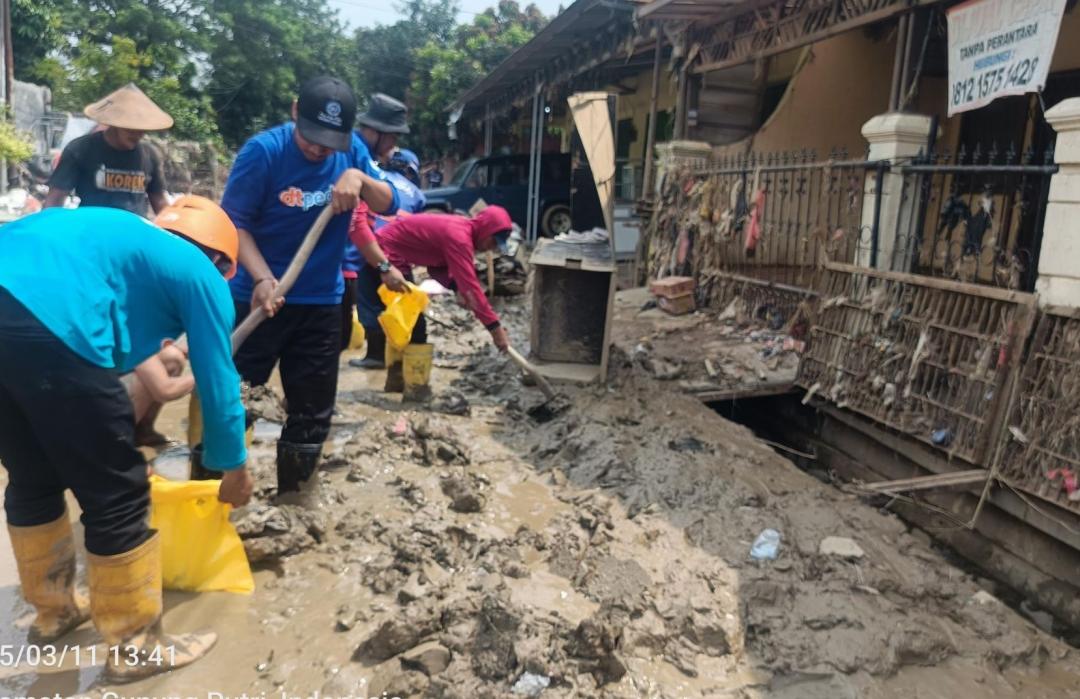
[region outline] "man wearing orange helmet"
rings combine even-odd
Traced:
[[[184,197],[160,213],[153,224],[129,212],[109,208],[50,209],[6,225],[0,239],[0,439],[0,460],[9,475],[4,504],[23,595],[38,612],[28,637],[29,643],[52,643],[90,617],[108,645],[105,676],[112,681],[126,681],[180,667],[203,656],[217,639],[213,632],[167,635],[162,631],[161,551],[158,533],[148,528],[149,490],[145,460],[134,444],[133,407],[118,377],[158,351],[163,339],[187,334],[191,362],[204,413],[203,465],[224,472],[218,497],[238,507],[249,500],[254,483],[246,468],[244,412],[229,340],[235,313],[226,281],[235,271],[238,248],[236,229],[222,209],[202,197]],[[75,591],[75,549],[63,491],[71,489],[81,508],[88,559],[89,604]]]

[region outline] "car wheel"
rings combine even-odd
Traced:
[[[555,237],[556,235],[570,231],[572,225],[571,212],[569,206],[562,204],[556,204],[548,207],[543,213],[541,221],[541,228],[542,234],[546,237]]]

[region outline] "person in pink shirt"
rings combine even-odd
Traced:
[[[489,206],[472,218],[438,213],[423,213],[397,219],[373,233],[365,220],[358,223],[355,219],[349,231],[353,242],[363,255],[374,246],[380,247],[390,264],[411,280],[412,266],[425,266],[430,276],[445,286],[456,291],[465,304],[490,333],[494,345],[502,352],[509,347],[508,335],[488,300],[477,274],[474,262],[476,252],[506,248],[513,225],[510,216],[503,207]],[[426,324],[422,315],[410,339],[413,344],[426,343]],[[375,288],[360,288],[357,292],[382,307]]]

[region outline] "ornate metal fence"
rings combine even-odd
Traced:
[[[1007,390],[1015,378],[1023,345],[1035,320],[1035,295],[902,273],[880,271],[846,265],[828,264],[825,269],[808,352],[804,355],[797,384],[836,407],[845,408],[977,466],[988,466],[1003,420]]]
[[[858,248],[872,246],[872,226],[863,226],[863,197],[868,169],[873,173],[873,163],[849,159],[846,153],[837,150],[821,161],[813,151],[768,155],[753,154],[724,159],[702,166],[677,168],[666,173],[661,184],[661,199],[652,218],[648,259],[650,279],[675,273],[700,277],[713,273],[728,273],[807,289],[813,287],[817,271],[825,261],[853,262]]]
[[[1080,513],[1080,380],[1080,309],[1044,309],[1032,340],[1016,398],[1008,416],[1008,429],[1003,432],[998,464],[998,476],[1011,486],[1076,512]]]
[[[1059,169],[1053,163],[1053,149],[1038,154],[1030,150],[1022,153],[1011,147],[1000,149],[993,143],[987,148],[931,153],[899,167],[903,175],[902,210],[898,223],[892,268],[954,280],[1028,291],[1034,290],[1044,213],[1051,176]]]

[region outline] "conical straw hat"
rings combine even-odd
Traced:
[[[84,110],[85,116],[103,125],[143,131],[155,131],[169,129],[174,123],[172,117],[161,109],[132,82],[100,100],[89,105]]]

